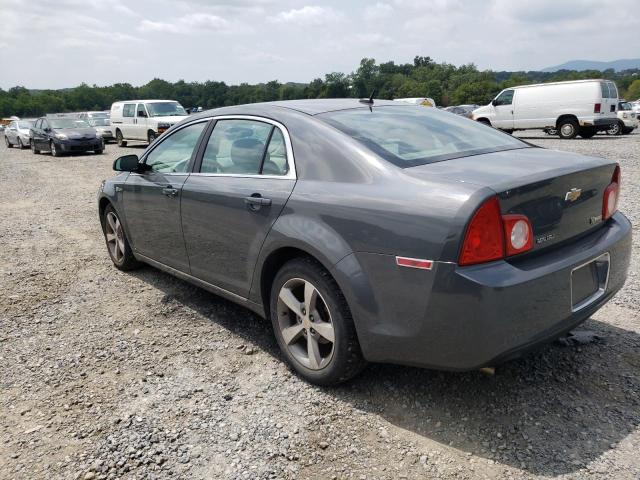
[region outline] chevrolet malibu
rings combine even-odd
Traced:
[[[620,168],[615,161],[538,148],[491,128],[445,112],[391,101],[343,99],[290,101],[227,107],[190,116],[172,128],[140,156],[126,155],[113,162],[117,175],[101,184],[98,209],[109,255],[117,269],[129,270],[144,262],[244,306],[269,319],[284,357],[301,376],[313,383],[328,385],[351,379],[368,362],[387,362],[450,370],[469,370],[498,364],[569,331],[605,304],[623,285],[630,259],[631,224],[617,209],[620,186]]]

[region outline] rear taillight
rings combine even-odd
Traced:
[[[620,182],[621,180],[620,167],[616,166],[613,174],[611,183],[606,187],[604,191],[602,213],[602,219],[606,220],[612,216],[617,210],[618,202],[620,191]]]
[[[467,228],[459,257],[458,264],[462,266],[488,262],[529,251],[533,246],[533,234],[530,221],[526,216],[513,214],[501,215],[498,197],[491,197],[480,206],[473,216]]]
[[[594,113],[600,113],[601,111],[601,103],[595,103],[594,106]]]
[[[504,225],[505,236],[506,254],[508,256],[518,254],[530,250],[533,246],[533,237],[531,224],[527,216],[511,214],[513,215],[504,215],[502,218]]]

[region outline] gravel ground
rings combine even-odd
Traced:
[[[577,346],[551,345],[525,358],[499,367],[493,377],[474,372],[459,374],[374,364],[352,383],[333,389],[314,388],[295,377],[283,363],[268,324],[248,311],[150,267],[124,274],[111,266],[98,223],[95,198],[100,179],[110,176],[114,157],[143,150],[109,145],[104,154],[56,158],[0,147],[0,239],[0,479],[193,478],[197,479],[314,478],[396,479],[401,478],[552,478],[637,479],[640,474],[640,375],[640,243],[636,226],[633,266],[625,289],[583,326],[598,335],[594,342]],[[528,132],[522,136],[541,146],[619,159],[623,169],[622,209],[636,225],[640,225],[640,135],[564,141]]]

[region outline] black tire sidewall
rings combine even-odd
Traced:
[[[325,269],[312,259],[300,258],[291,261],[284,265],[275,277],[272,287],[270,302],[270,314],[275,336],[279,346],[291,367],[309,382],[320,385],[333,385],[349,379],[359,372],[364,365],[356,336],[352,318],[347,304],[335,281]],[[278,295],[283,285],[292,278],[300,278],[311,282],[318,290],[330,312],[335,334],[334,350],[332,358],[328,365],[320,370],[312,370],[299,363],[289,351],[282,338],[277,316],[277,303]]]
[[[578,135],[579,131],[579,125],[575,120],[569,119],[571,120],[564,120],[558,124],[558,129],[557,127],[559,137],[562,139],[572,139],[576,137]],[[567,136],[562,133],[562,126],[567,124],[571,124],[573,128],[573,132],[571,135]]]
[[[107,251],[110,258],[115,267],[124,271],[130,270],[139,266],[139,263],[134,256],[121,220],[116,210],[109,204],[105,209],[101,220],[105,245],[107,247]],[[106,216],[111,212],[115,214],[122,227],[125,250],[123,258],[121,262],[118,262],[112,255],[106,236]]]

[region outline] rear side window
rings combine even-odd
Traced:
[[[460,116],[421,106],[383,106],[383,107],[363,108],[338,111],[317,115],[321,119],[363,144],[383,158],[400,167],[411,167],[440,161],[485,153],[530,147],[526,143],[499,131]]]
[[[253,120],[230,119],[226,120],[219,120],[216,124],[207,144],[202,161],[201,173],[218,173],[256,175],[260,173],[267,143],[269,142],[274,127],[270,124]]]
[[[602,97],[605,98],[618,98],[618,92],[615,83],[611,82],[601,82],[601,89]]]
[[[135,109],[136,105],[134,104],[125,104],[123,108],[123,117],[134,117],[135,115]]]

